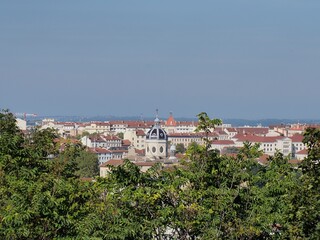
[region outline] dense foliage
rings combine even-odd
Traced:
[[[1,112],[0,120],[0,239],[320,239],[320,202],[319,191],[320,167],[319,163],[320,153],[320,131],[316,129],[308,129],[305,134],[305,143],[308,147],[309,155],[298,168],[289,164],[287,157],[279,153],[269,158],[269,162],[265,167],[254,161],[261,153],[258,145],[245,144],[235,157],[220,156],[218,152],[210,149],[210,142],[206,140],[204,146],[193,144],[186,152],[186,160],[179,165],[164,168],[160,165],[155,166],[145,173],[129,161],[118,167],[114,167],[106,178],[98,178],[93,182],[82,181],[78,176],[95,175],[97,170],[84,163],[88,158],[80,145],[67,145],[61,154],[58,150],[55,131],[49,130],[38,130],[26,137],[16,127],[14,116],[8,112]],[[211,129],[222,122],[209,119],[205,113],[201,113],[199,129],[208,135]]]

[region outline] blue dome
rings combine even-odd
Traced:
[[[167,133],[162,129],[157,127],[153,127],[152,129],[148,131],[146,135],[146,139],[156,139],[165,140],[169,137],[167,137]]]
[[[155,120],[155,125],[148,131],[146,135],[146,139],[152,139],[163,140],[167,140],[168,138],[167,134],[160,126],[160,121],[157,116],[157,118]]]

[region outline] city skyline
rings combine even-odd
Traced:
[[[80,1],[56,2],[42,1],[16,2],[8,1],[0,3],[0,108],[8,108],[14,112],[26,112],[40,115],[137,116],[154,116],[156,107],[160,109],[160,116],[167,116],[171,110],[178,117],[194,117],[202,111],[207,112],[210,117],[227,119],[232,118],[252,119],[275,118],[298,119],[320,119],[320,114],[317,110],[319,99],[320,28],[318,29],[320,2],[314,1],[294,1],[290,0],[259,2],[251,0],[241,1],[204,1],[196,3],[192,1],[163,1],[159,2],[141,1],[137,2],[127,1],[96,1],[92,2]]]

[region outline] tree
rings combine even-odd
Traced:
[[[11,113],[7,112],[0,112],[0,192],[1,196],[0,201],[0,239],[48,239],[68,237],[72,238],[77,236],[78,231],[77,227],[81,219],[90,212],[86,204],[93,198],[92,189],[87,183],[83,183],[70,172],[67,174],[56,174],[57,159],[47,159],[48,154],[52,154],[55,158],[56,149],[55,134],[50,130],[36,130],[29,138],[25,138],[15,125],[15,119]]]
[[[176,146],[176,153],[183,153],[181,154],[185,153],[186,149],[184,146],[184,144],[180,143],[179,142]]]
[[[207,150],[210,148],[211,144],[208,138],[209,134],[213,130],[217,127],[216,126],[223,124],[221,119],[210,119],[206,112],[202,112],[197,115],[198,119],[198,125],[196,129],[195,128],[195,132],[204,132],[205,136],[204,138],[205,144],[205,146]]]
[[[89,152],[85,150],[82,150],[79,155],[76,159],[76,164],[77,162],[78,170],[74,173],[80,177],[95,177],[99,175],[99,163],[97,155],[93,153]]]
[[[305,143],[308,147],[309,156],[304,160],[300,168],[296,168],[288,163],[288,158],[279,152],[269,158],[266,166],[258,164],[256,159],[261,153],[257,144],[245,143],[235,158],[221,155],[207,147],[210,143],[208,137],[211,130],[215,125],[204,113],[199,115],[202,119],[199,129],[204,130],[204,145],[192,143],[186,151],[186,159],[178,166],[164,166],[157,164],[145,173],[141,172],[139,167],[128,160],[118,167],[110,167],[110,172],[105,179],[97,177],[95,182],[80,181],[79,176],[94,176],[96,159],[86,152],[81,144],[68,142],[64,147],[64,152],[56,152],[55,134],[50,131],[37,130],[27,139],[15,126],[15,119],[9,112],[0,112],[0,239],[7,239],[193,239],[319,239],[320,200],[319,195],[319,186],[320,130],[308,129],[305,134]],[[46,158],[52,152],[54,157]]]
[[[225,154],[238,154],[239,152],[239,148],[233,146],[231,147],[226,147],[224,148],[222,153]]]
[[[259,157],[264,153],[262,152],[264,151],[260,150],[260,143],[256,143],[252,144],[251,142],[244,142],[243,147],[239,150],[238,155],[238,159],[244,160],[245,159],[255,159]]]
[[[29,146],[33,152],[37,153],[39,158],[47,159],[48,158],[56,156],[58,153],[58,145],[56,140],[59,138],[58,134],[56,130],[52,128],[48,128],[40,130],[39,128],[35,128],[29,140]]]
[[[307,145],[308,155],[302,162],[300,168],[302,173],[299,179],[299,183],[296,190],[291,195],[291,202],[290,223],[289,230],[291,235],[297,238],[312,239],[320,239],[320,194],[319,196],[320,188],[320,168],[319,164],[320,154],[320,129],[312,128],[307,128],[304,134],[304,138],[303,143]]]
[[[83,131],[82,133],[76,136],[77,139],[81,139],[81,138],[86,136],[90,136],[90,133],[87,131]]]
[[[120,132],[116,134],[120,139],[124,139],[124,133],[122,132]]]

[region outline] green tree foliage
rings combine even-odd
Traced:
[[[186,152],[186,147],[185,149],[184,144],[180,143],[179,142],[176,146],[176,153],[182,153],[182,154]]]
[[[81,182],[78,178],[70,177],[66,174],[56,174],[56,159],[50,159],[46,156],[57,153],[56,143],[55,139],[56,135],[52,130],[36,130],[29,138],[25,138],[16,126],[15,119],[11,113],[3,112],[0,115],[0,182],[0,239],[51,239],[61,237],[73,237],[77,236],[77,227],[78,223],[88,212],[87,204],[92,195],[92,189],[88,184]]]
[[[124,139],[124,133],[122,132],[120,132],[116,134],[120,139]]]
[[[244,142],[243,145],[243,147],[239,150],[238,155],[238,159],[244,160],[245,159],[255,159],[259,157],[263,154],[263,151],[258,149],[260,148],[260,143],[255,143],[253,144],[249,142]]]
[[[79,156],[76,157],[75,161],[78,167],[78,170],[76,171],[76,175],[80,177],[85,177],[90,178],[95,177],[99,175],[99,163],[97,155],[93,153],[89,152],[85,150],[81,150]]]
[[[235,157],[222,156],[216,151],[210,149],[209,132],[220,122],[210,120],[204,112],[198,116],[201,120],[197,131],[204,131],[204,146],[193,143],[186,151],[186,159],[178,166],[164,166],[157,164],[145,173],[141,172],[139,167],[128,160],[118,167],[110,166],[110,172],[106,178],[97,178],[95,182],[82,182],[78,176],[96,175],[96,160],[79,144],[66,143],[63,153],[58,151],[54,132],[38,130],[27,139],[16,127],[14,116],[7,112],[1,112],[0,120],[0,239],[320,239],[319,228],[319,160],[320,154],[319,129],[307,129],[304,142],[308,145],[309,155],[298,168],[288,163],[288,158],[278,152],[268,159],[267,165],[259,165],[255,159],[261,155],[259,145],[246,142]],[[47,158],[52,154],[55,158]]]
[[[38,154],[38,156],[37,157],[45,159],[50,158],[52,158],[58,154],[58,146],[57,141],[54,141],[59,137],[55,129],[49,128],[41,130],[37,127],[32,133],[32,135],[29,144],[30,149],[31,147],[31,152]]]
[[[197,115],[198,119],[198,125],[196,129],[195,128],[195,132],[201,132],[205,134],[205,136],[204,138],[206,150],[207,150],[210,148],[211,144],[208,137],[209,135],[217,126],[222,125],[222,120],[220,119],[210,119],[206,112],[202,112]]]
[[[291,224],[289,225],[291,235],[306,239],[320,239],[320,175],[320,129],[313,128],[309,128],[305,130],[303,143],[307,145],[308,153],[308,157],[304,159],[300,167],[302,171],[300,179],[300,183],[297,187],[297,191],[292,194],[292,199],[290,217]]]
[[[239,148],[235,147],[225,147],[223,150],[223,154],[238,154],[239,152]]]

